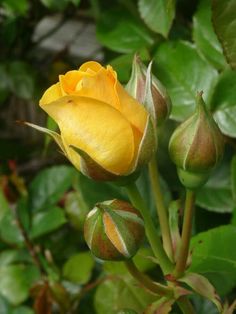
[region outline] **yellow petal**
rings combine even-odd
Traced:
[[[88,76],[89,72],[85,72],[88,74],[83,76],[79,82],[76,87],[76,95],[83,96],[96,99],[100,101],[104,102],[117,109],[119,109],[119,100],[115,88],[117,80],[116,79],[111,71],[101,67],[99,71],[93,75],[89,75]],[[86,69],[88,68],[83,68]]]
[[[62,94],[61,90],[60,85],[61,84],[57,83],[48,88],[43,95],[39,102],[40,106],[42,106],[49,103],[54,101],[62,97]]]
[[[131,124],[135,127],[143,134],[146,124],[148,115],[146,110],[143,105],[142,105],[131,96],[130,96],[119,82],[117,82],[116,89],[119,98],[120,104],[120,110],[123,115],[129,120]]]
[[[77,70],[72,70],[74,71],[68,71],[65,75],[61,75],[59,76],[59,80],[62,91],[63,96],[65,95],[74,94],[72,93],[76,92],[76,86],[83,76],[90,75],[87,73],[81,72]]]
[[[131,167],[134,156],[134,137],[131,125],[122,115],[120,112],[107,104],[90,98],[77,96],[65,96],[59,100],[42,107],[58,124],[62,137],[68,145],[72,145],[85,151],[92,158],[105,169],[115,174],[126,174]]]
[[[102,64],[101,66],[98,62],[93,61],[89,61],[87,62],[86,62],[80,66],[79,70],[84,72],[88,72],[86,71],[90,70],[96,73],[97,72],[102,68]]]

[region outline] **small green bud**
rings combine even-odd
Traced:
[[[131,76],[126,88],[129,93],[141,103],[145,106],[154,119],[158,126],[162,124],[168,117],[170,113],[172,105],[169,97],[165,88],[162,84],[152,73],[152,61],[149,64],[147,68],[136,54],[134,57]]]
[[[144,223],[140,213],[127,202],[114,199],[116,200],[107,201],[96,204],[93,210],[89,212],[85,221],[84,228],[84,236],[87,244],[94,255],[99,258],[105,260],[122,260],[129,259],[136,254],[144,238]]]
[[[180,180],[185,187],[192,189],[197,188],[204,184],[208,179],[211,171],[218,163],[222,158],[224,150],[224,139],[218,127],[209,111],[208,111],[202,98],[202,92],[197,94],[197,104],[195,112],[184,122],[177,127],[172,136],[169,143],[169,151],[172,161],[176,164]]]

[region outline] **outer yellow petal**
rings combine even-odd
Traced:
[[[39,102],[40,106],[42,106],[49,103],[54,101],[58,99],[63,96],[61,90],[60,85],[61,84],[57,83],[48,88],[43,95]]]
[[[138,102],[131,96],[130,96],[119,82],[117,82],[116,89],[119,98],[120,104],[120,110],[123,115],[128,119],[133,126],[134,126],[143,134],[146,124],[148,115],[146,109]]]
[[[131,125],[122,115],[119,111],[104,103],[90,98],[77,96],[65,96],[59,100],[42,107],[58,124],[63,138],[67,145],[72,145],[83,150],[100,165],[107,170],[115,174],[126,174],[131,167],[134,156],[134,137]]]

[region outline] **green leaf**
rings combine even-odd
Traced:
[[[26,14],[29,9],[29,1],[27,0],[15,1],[17,0],[6,0],[8,1],[3,1],[3,5],[8,12],[8,14],[13,15],[26,15]]]
[[[129,79],[131,71],[133,56],[133,54],[124,54],[110,61],[109,63],[114,69],[116,71],[120,82],[126,83]]]
[[[82,252],[84,253],[79,253],[74,255],[70,257],[63,267],[63,276],[68,280],[69,280],[74,283],[83,284],[87,283],[90,280],[95,262],[90,252]]]
[[[197,295],[192,296],[194,307],[196,311],[197,314],[219,314],[219,312],[213,303]]]
[[[16,265],[9,265],[0,267],[0,275],[1,279],[0,284],[0,291],[3,296],[13,305],[17,305],[21,303],[27,299],[29,295],[29,290],[32,285],[35,281],[39,279],[39,273],[38,269],[34,266]]]
[[[211,0],[201,0],[198,7],[197,11],[194,16],[193,21],[193,38],[198,48],[201,52],[212,65],[218,69],[223,69],[226,65],[226,61],[223,54],[222,48],[214,31],[213,26],[211,20]]]
[[[236,155],[232,158],[231,165],[231,186],[233,198],[234,202],[236,202]],[[235,226],[236,226],[236,204],[233,211],[233,215],[231,223]]]
[[[27,198],[25,197],[21,197],[18,202],[16,206],[16,213],[10,208],[11,207],[6,208],[5,214],[1,221],[1,218],[0,221],[0,237],[7,243],[19,243],[23,242],[23,238],[21,233],[17,224],[16,215],[17,212],[17,214],[18,218],[21,222],[25,230],[28,231],[29,224],[30,222],[30,218],[28,209],[27,204]]]
[[[78,7],[81,1],[82,0],[70,0],[74,5]]]
[[[145,272],[152,269],[156,267],[156,263],[154,263],[151,259],[153,256],[152,250],[148,248],[144,247],[141,247],[138,252],[133,258],[134,263],[141,272]],[[103,269],[108,273],[112,274],[129,276],[129,273],[124,263],[122,262],[105,261],[103,264]]]
[[[126,11],[122,8],[123,9],[110,10],[104,11],[97,25],[97,37],[100,42],[106,47],[112,50],[123,53],[133,53],[143,48],[146,48],[150,46],[154,43],[153,39],[146,28],[136,19]]]
[[[203,276],[199,274],[189,272],[179,279],[180,282],[183,282],[192,288],[195,292],[204,297],[208,299],[215,304],[215,305],[220,313],[221,313],[222,309],[222,305],[218,295],[217,294],[214,287],[213,286],[206,277]]]
[[[75,171],[72,167],[62,165],[60,166],[55,166],[44,170],[39,173],[34,179],[31,183],[29,189],[29,207],[32,211],[36,211],[44,209],[53,205],[61,199],[63,195],[71,185],[74,177]]]
[[[61,11],[65,9],[68,4],[69,0],[59,0],[61,1],[55,0],[39,0],[41,1],[43,5],[52,10]]]
[[[10,209],[7,201],[1,188],[0,190],[0,225],[1,223],[1,222],[7,212],[11,210]]]
[[[16,223],[16,219],[11,210],[9,208],[9,210],[5,215],[0,224],[0,238],[6,242],[7,243],[23,243],[23,237],[19,230],[19,229]]]
[[[214,27],[217,35],[223,47],[224,53],[228,62],[234,70],[236,68],[236,43],[235,39],[236,29],[236,14],[235,16],[236,8],[236,4],[235,0],[212,0],[212,15]]]
[[[92,209],[96,203],[108,200],[111,200],[115,198],[122,199],[127,199],[122,192],[120,187],[116,186],[115,184],[99,182],[94,181],[84,176],[80,173],[78,175],[78,188],[82,194],[83,198],[89,209]]]
[[[215,288],[220,295],[224,295],[230,292],[235,285],[236,279],[236,250],[234,250],[235,244],[236,230],[235,226],[228,225],[215,228],[199,234],[193,237],[191,242],[192,258],[192,263],[189,269],[190,272],[196,272],[201,274],[208,278]]]
[[[230,170],[228,162],[222,162],[220,166],[213,172],[209,180],[205,185],[205,186],[198,190],[197,195],[196,203],[201,207],[211,211],[222,213],[228,213],[232,212],[233,208],[235,207],[235,203],[233,199],[232,194],[230,180]]]
[[[89,211],[89,209],[80,191],[79,190],[77,191],[68,193],[66,196],[65,206],[65,210],[67,214],[69,221],[75,229],[76,229],[82,232],[85,219]]]
[[[0,267],[12,264],[12,263],[27,262],[31,262],[31,258],[27,250],[19,250],[21,249],[16,250],[10,249],[8,249],[3,251],[0,254]],[[1,314],[1,310],[0,312]]]
[[[2,297],[0,293],[0,313],[7,314],[9,313],[9,309],[10,309],[9,303],[5,300],[6,299]]]
[[[188,42],[180,41],[175,42],[167,42],[160,45],[155,56],[157,67],[156,75],[161,81],[167,89],[171,98],[173,105],[171,117],[175,120],[181,121],[188,117],[193,112],[195,105],[195,100],[197,91],[204,91],[204,99],[207,104],[209,102],[214,85],[215,85],[218,74],[216,70],[204,59],[199,55],[195,47]]]
[[[35,79],[33,74],[33,70],[27,63],[20,61],[14,61],[9,64],[8,68],[10,83],[10,87],[13,93],[20,98],[26,99],[28,100],[33,98],[34,91],[35,87]]]
[[[236,137],[236,72],[232,70],[228,69],[220,75],[212,97],[211,103],[211,107],[214,112],[214,117],[218,124],[222,132],[223,133],[231,137]]]
[[[175,14],[175,0],[139,0],[138,5],[140,14],[143,19],[150,29],[153,31],[163,35],[165,37],[167,37],[173,21]]]
[[[32,225],[30,233],[31,238],[36,238],[40,236],[44,235],[57,229],[67,222],[64,212],[61,208],[57,207],[52,207],[54,208],[50,208],[48,211],[42,212],[35,212],[32,218]]]
[[[233,159],[232,157],[231,166],[231,183],[232,193],[234,201],[236,201],[236,155],[234,155]]]
[[[118,311],[124,308],[128,308],[134,310],[139,314],[143,313],[143,311],[147,306],[149,304],[154,301],[156,297],[152,295],[145,290],[140,287],[134,280],[129,278],[125,279],[117,278],[113,278],[112,280],[107,280],[100,285],[96,291],[95,298],[95,308],[97,314],[117,314]]]
[[[8,314],[32,314],[36,313],[30,308],[25,306],[21,306],[16,308],[15,308]]]

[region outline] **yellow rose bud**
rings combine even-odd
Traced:
[[[127,92],[122,86],[117,79],[117,75],[111,66],[103,67],[97,62],[91,61],[83,64],[78,70],[69,71],[64,75],[59,75],[59,82],[47,89],[40,101],[40,106],[44,110],[55,120],[59,127],[60,131],[60,135],[41,128],[41,131],[47,132],[55,139],[66,156],[72,163],[72,164],[84,174],[96,180],[114,180],[122,176],[127,176],[134,172],[141,166],[149,161],[155,149],[156,138],[152,119],[144,107],[130,95]]]

